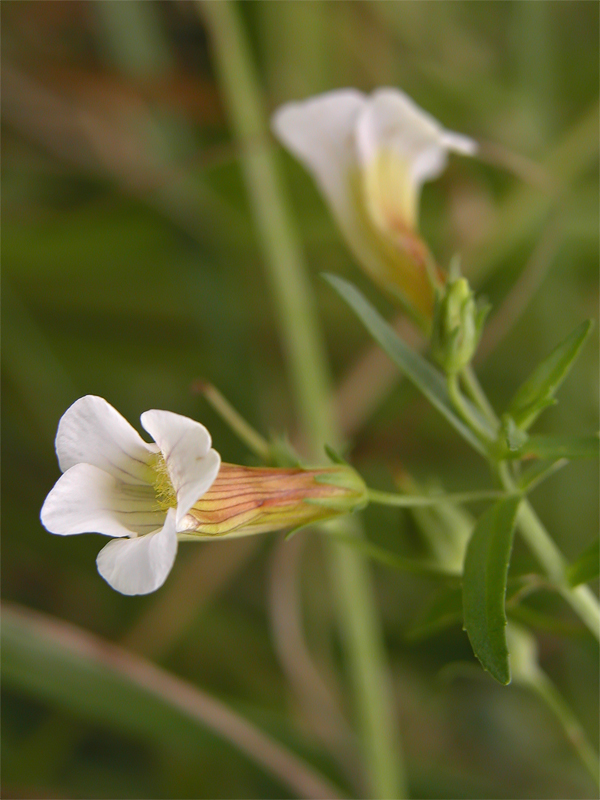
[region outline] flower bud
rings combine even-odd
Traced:
[[[216,479],[210,488],[188,512],[180,529],[183,538],[192,538],[230,535],[238,536],[297,527],[325,520],[364,507],[367,501],[366,487],[360,476],[350,466],[338,465],[316,469],[247,467],[223,463]]]
[[[433,356],[448,374],[455,374],[465,367],[471,360],[477,348],[485,319],[489,310],[487,306],[478,308],[473,294],[465,277],[449,281],[444,288],[437,292],[431,343]]]

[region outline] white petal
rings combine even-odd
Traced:
[[[323,94],[305,101],[283,105],[273,116],[272,127],[276,136],[309,170],[330,202],[337,216],[346,216],[347,212],[349,172],[357,166],[354,138],[354,128],[360,112],[367,102],[364,94],[352,89],[344,89]]]
[[[467,154],[475,152],[476,144],[466,137],[444,130],[437,120],[418,106],[404,93],[396,89],[380,89],[371,96],[357,123],[357,146],[361,164],[368,166],[382,147],[390,150],[411,165],[411,175],[418,189],[422,183],[438,176],[445,168],[448,148]]]
[[[90,395],[78,399],[65,413],[60,421],[56,438],[56,449],[61,470],[65,472],[71,467],[80,463],[92,464],[125,482],[135,484],[144,484],[152,481],[152,473],[148,466],[149,459],[156,451],[155,447],[144,442],[132,426],[103,398]]]
[[[96,561],[99,573],[115,590],[127,595],[135,595],[146,594],[156,590],[164,583],[173,565],[177,550],[177,540],[174,509],[170,509],[168,513],[162,529],[137,538],[114,540],[108,543],[99,553]]]
[[[47,496],[41,511],[41,522],[51,533],[66,535],[94,532],[114,537],[119,537],[147,533],[163,524],[165,513],[155,509],[156,498],[151,487],[124,484],[106,472],[90,464],[76,464],[64,473]]]
[[[220,465],[220,455],[211,447],[211,436],[203,425],[184,416],[161,410],[149,410],[141,415],[142,425],[156,441],[164,457],[168,472],[177,497],[177,527],[193,505],[210,487],[216,478]]]
[[[442,137],[443,144],[450,150],[466,155],[475,155],[478,150],[478,143],[469,137],[449,131],[444,131]]]
[[[272,122],[273,131],[285,147],[300,160],[310,173],[323,193],[340,228],[357,259],[376,276],[385,274],[390,270],[365,210],[361,207],[360,186],[360,166],[356,149],[355,128],[360,115],[367,103],[367,97],[356,90],[346,89],[324,94],[302,102],[286,104],[275,113]]]

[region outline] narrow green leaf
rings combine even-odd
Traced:
[[[508,569],[512,545],[514,526],[520,498],[511,497],[499,501],[486,511],[477,522],[466,552],[463,577],[463,598],[464,624],[475,654],[483,666],[496,680],[505,685],[511,682],[505,631],[506,622],[505,599]]]
[[[518,450],[506,453],[506,457],[512,459],[516,458],[533,457],[544,459],[597,459],[600,454],[600,439],[597,433],[580,437],[574,436],[531,436]]]
[[[409,347],[394,331],[375,309],[352,284],[336,276],[328,274],[323,276],[350,306],[373,337],[392,360],[413,383],[471,445],[480,453],[485,452],[480,441],[454,410],[442,374],[420,355]],[[489,427],[473,407],[472,414],[479,419],[483,427]],[[494,432],[490,430],[490,436],[494,436]]]
[[[598,577],[600,570],[600,539],[596,539],[579,557],[567,570],[567,579],[572,587],[588,582]]]
[[[519,427],[526,429],[532,424],[542,410],[554,402],[553,398],[555,393],[567,375],[591,329],[592,322],[588,320],[581,324],[539,364],[532,374],[518,390],[514,396],[508,408],[508,412],[513,418]]]
[[[568,459],[564,458],[549,460],[541,460],[537,461],[525,470],[524,470],[519,479],[518,485],[520,492],[529,492],[557,471],[569,463]]]

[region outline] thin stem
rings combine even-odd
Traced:
[[[487,398],[471,365],[467,365],[462,372],[461,375],[465,389],[467,393],[476,406],[490,423],[493,429],[498,428],[498,418],[493,408]]]
[[[318,458],[326,441],[336,447],[339,436],[330,417],[329,377],[323,342],[318,327],[311,290],[299,244],[279,181],[274,154],[271,149],[251,52],[234,3],[221,0],[199,4],[210,30],[214,51],[215,66],[226,98],[233,126],[241,147],[243,168],[261,241],[264,260],[279,313],[279,324],[305,435],[313,456]],[[385,656],[381,627],[366,561],[356,552],[331,540],[330,551],[340,626],[351,669],[369,784],[369,794],[373,797],[401,798],[406,796],[394,703]],[[351,519],[343,524],[352,525]]]
[[[528,501],[525,498],[521,504],[517,519],[517,525],[527,544],[545,570],[556,589],[596,637],[600,640],[600,610],[597,599],[587,586],[583,585],[573,588],[568,584],[565,573],[568,564],[565,558],[548,533]],[[506,464],[502,462],[499,466],[499,476],[506,490],[513,493],[516,489],[514,482]]]
[[[457,374],[449,374],[447,377],[447,387],[450,398],[456,410],[464,421],[487,448],[491,442],[488,432],[486,430],[469,408],[465,402],[460,389],[458,378]]]
[[[540,670],[536,675],[534,679],[529,682],[530,687],[539,695],[556,717],[562,726],[567,737],[570,741],[582,762],[598,786],[600,786],[600,777],[598,757],[586,736],[585,732],[569,706],[548,677]]]
[[[412,507],[433,506],[445,503],[458,504],[476,502],[484,500],[507,498],[507,492],[499,490],[488,490],[432,495],[404,495],[383,491],[368,489],[368,497],[369,501],[377,504],[400,507]]]
[[[248,448],[263,460],[269,460],[270,448],[268,441],[257,432],[238,412],[214,385],[198,382],[193,389],[203,395],[213,408],[229,426],[242,442],[246,444]]]
[[[556,589],[596,637],[600,639],[600,608],[597,599],[587,586],[571,587],[565,577],[567,562],[539,519],[529,502],[525,498],[521,503],[517,519],[517,525],[527,544],[545,570]],[[464,401],[455,375],[450,375],[447,382],[449,394],[456,410],[476,434],[489,446],[490,441],[487,435]],[[499,478],[505,490],[511,493],[518,491],[507,462],[500,462],[496,467]]]

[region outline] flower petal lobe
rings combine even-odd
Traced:
[[[56,450],[61,470],[65,472],[76,464],[87,463],[99,468],[126,483],[135,484],[148,483],[151,479],[148,463],[156,448],[146,443],[129,423],[104,398],[88,395],[76,401],[65,413],[60,421],[56,438]]]
[[[199,423],[186,417],[172,412],[154,409],[146,412],[141,417],[142,425],[156,441],[163,455],[171,481],[177,497],[177,509],[176,522],[178,526],[193,504],[210,488],[218,473],[220,465],[220,456],[211,446],[211,437],[205,427]]]
[[[61,535],[70,535],[91,532],[116,537],[143,534],[160,527],[163,523],[165,514],[155,508],[155,500],[152,488],[122,483],[106,472],[90,464],[77,464],[65,472],[57,482],[47,497],[41,511],[41,522],[50,532]]]
[[[171,570],[176,556],[178,542],[176,533],[175,512],[172,508],[168,513],[163,527],[157,531],[138,538],[113,540],[100,551],[97,558],[98,571],[111,587],[125,595],[138,595],[150,593],[162,586]]]

